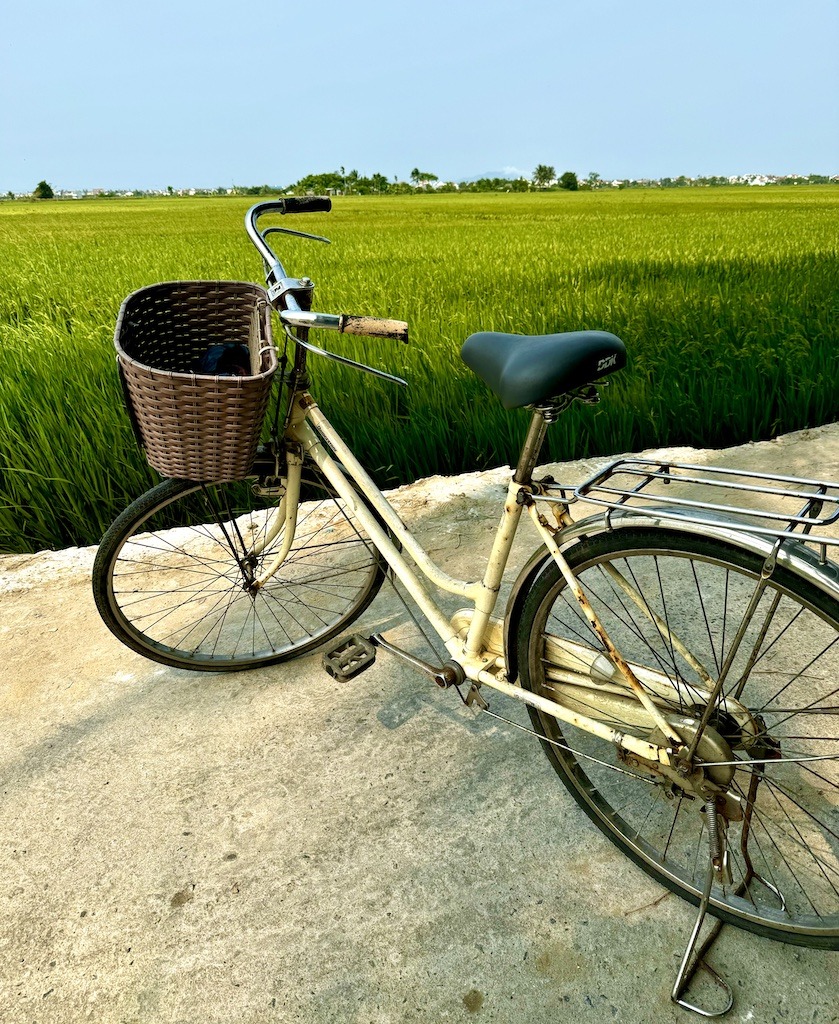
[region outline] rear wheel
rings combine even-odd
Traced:
[[[710,911],[728,922],[785,942],[839,949],[839,609],[835,600],[793,572],[776,567],[751,615],[747,615],[764,563],[759,556],[719,540],[670,530],[621,529],[584,539],[564,554],[606,629],[669,719],[700,719],[709,683],[725,675],[723,696],[712,710],[698,753],[731,795],[724,832],[732,878],[712,888]],[[609,838],[649,874],[694,904],[699,900],[708,863],[708,838],[702,799],[685,791],[650,765],[622,755],[616,746],[531,708],[531,718],[553,766],[578,803]],[[580,692],[575,709],[602,720],[593,690],[558,683],[554,642],[561,637],[577,645],[589,667],[576,669],[591,676],[591,662],[604,648],[583,617],[557,566],[551,561],[537,579],[524,603],[519,654],[522,686],[567,704],[570,693]],[[634,711],[622,716],[619,699],[605,717],[614,730],[643,735]],[[609,663],[601,657],[593,671],[599,685],[609,682]],[[659,742],[649,726],[644,737]]]
[[[282,544],[282,531],[259,552],[279,498],[255,493],[253,480],[211,485],[168,479],[143,495],[122,513],[105,534],[96,557],[93,574],[94,597],[103,620],[123,643],[148,658],[177,667],[208,671],[247,669],[278,662],[306,653],[337,635],[367,608],[383,582],[387,565],[352,513],[312,463],[305,462],[294,544],[277,573],[258,591],[249,586]]]

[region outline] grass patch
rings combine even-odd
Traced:
[[[839,418],[837,391],[839,266],[835,229],[839,188],[793,187],[504,195],[458,195],[338,199],[332,214],[300,218],[294,225],[332,238],[330,247],[275,236],[289,274],[311,276],[317,283],[315,309],[405,318],[411,325],[412,345],[322,335],[321,343],[404,376],[411,384],[407,392],[329,363],[313,360],[314,395],[382,485],[514,462],[527,423],[525,413],[506,413],[459,359],[460,344],[476,329],[540,333],[588,328],[612,330],[626,342],[631,360],[595,409],[572,409],[550,432],[551,458],[605,455],[656,445],[720,446],[760,439]],[[13,551],[94,543],[117,513],[156,478],[137,450],[122,405],[111,340],[117,311],[126,293],[155,281],[181,279],[259,280],[262,268],[241,227],[248,200],[230,198],[0,204],[0,550]]]

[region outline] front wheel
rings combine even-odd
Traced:
[[[302,655],[336,636],[366,609],[383,583],[387,565],[354,516],[312,463],[304,463],[295,542],[278,571],[260,590],[249,585],[282,544],[283,532],[265,543],[278,497],[255,493],[253,480],[204,485],[182,480],[166,480],[139,498],[116,519],[103,538],[93,568],[93,588],[97,607],[106,625],[126,645],[146,657],[171,666],[204,671],[228,671],[254,668]]]
[[[731,794],[724,833],[731,877],[713,884],[710,912],[728,922],[781,941],[829,949],[839,949],[839,608],[836,601],[801,576],[778,566],[761,591],[761,557],[719,539],[667,530],[623,528],[584,539],[564,554],[611,638],[670,720],[698,721],[706,707],[700,695],[723,674],[725,682],[697,751]],[[531,708],[531,717],[551,763],[574,798],[608,838],[655,879],[696,905],[708,864],[708,843],[703,801],[646,764],[622,754],[617,746]],[[524,603],[519,653],[523,687],[566,703],[570,689],[558,682],[556,640],[572,641],[589,670],[604,647],[583,617],[556,564],[551,561],[536,580]],[[620,700],[611,702],[608,716],[598,710],[596,689],[577,686],[576,708],[621,730],[639,736],[637,706],[621,721]],[[600,658],[600,686],[609,663]],[[659,742],[650,726],[644,738]]]

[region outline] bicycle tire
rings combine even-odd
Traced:
[[[370,605],[385,577],[387,565],[358,522],[309,460],[304,463],[298,522],[293,546],[278,572],[255,594],[246,589],[242,563],[250,539],[265,531],[268,515],[278,498],[254,494],[252,480],[212,485],[168,478],[141,496],[116,519],[102,539],[93,568],[93,590],[98,611],[111,632],[131,649],[155,661],[174,667],[203,671],[244,670],[277,663],[308,653],[338,635]],[[256,575],[281,543],[282,531],[249,566]]]
[[[737,648],[734,639],[764,563],[759,555],[717,538],[675,530],[621,528],[586,538],[564,552],[568,562],[623,657],[672,681],[669,703],[673,714],[700,717],[694,687],[702,684],[696,660],[717,680],[727,656],[736,650],[724,688],[729,704],[718,703],[709,725],[724,739],[737,762],[729,788],[741,801],[742,821],[728,823],[725,840],[732,872],[731,883],[714,882],[709,912],[731,924],[780,941],[825,949],[839,949],[839,744],[835,725],[839,708],[839,603],[811,582],[785,567],[776,567]],[[610,840],[649,875],[696,906],[708,864],[707,835],[697,795],[691,797],[652,772],[620,762],[617,747],[530,707],[532,724],[553,767],[578,804]],[[551,696],[546,637],[564,637],[600,653],[604,647],[583,618],[557,565],[551,560],[525,597],[518,645],[522,687]],[[749,738],[732,715],[736,698],[760,724]],[[615,580],[615,569],[643,601],[633,601]],[[770,758],[761,771],[758,757]],[[622,727],[613,709],[615,729]]]

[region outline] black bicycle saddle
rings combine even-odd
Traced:
[[[467,338],[461,350],[462,359],[500,399],[504,407],[509,409],[541,404],[624,367],[627,363],[624,343],[615,335],[602,331],[578,331],[538,336],[528,336],[491,332],[478,332]]]

